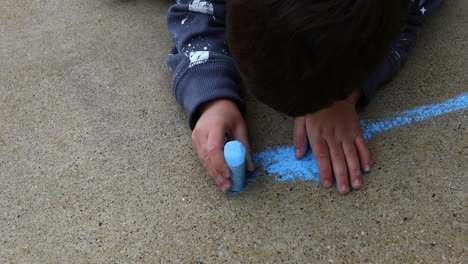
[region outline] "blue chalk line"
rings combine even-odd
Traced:
[[[315,158],[310,150],[303,159],[297,160],[294,155],[293,147],[289,146],[285,147],[279,146],[277,147],[267,147],[265,151],[253,154],[254,161],[256,165],[261,165],[269,176],[275,176],[275,181],[319,181],[319,170]],[[390,130],[392,128],[423,120],[428,118],[441,115],[463,109],[468,108],[468,93],[464,93],[460,96],[440,103],[423,106],[410,110],[395,113],[376,120],[363,120],[360,122],[364,137],[368,142],[374,134]]]

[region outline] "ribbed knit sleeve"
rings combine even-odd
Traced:
[[[203,103],[219,98],[232,99],[242,111],[243,104],[239,94],[239,86],[240,78],[228,49],[226,37],[225,12],[225,0],[179,0],[169,8],[167,23],[170,35],[175,44],[167,58],[167,63],[173,75],[172,85],[173,93],[177,100],[184,108],[188,114],[190,128],[194,128],[199,117],[197,109]]]
[[[363,94],[362,102],[367,103],[376,93],[381,86],[393,79],[407,61],[410,48],[417,39],[420,33],[424,19],[443,1],[441,0],[414,0],[411,4],[409,15],[403,31],[401,34],[399,39],[389,54],[385,59],[383,63],[367,82],[363,88]]]

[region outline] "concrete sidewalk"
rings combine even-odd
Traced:
[[[0,4],[0,236],[0,263],[363,263],[463,263],[466,259],[467,226],[466,193],[468,165],[467,109],[404,126],[376,135],[369,143],[373,159],[373,172],[366,177],[364,189],[342,197],[335,189],[325,190],[315,182],[277,182],[271,177],[261,175],[256,183],[240,196],[227,196],[221,193],[204,171],[191,147],[190,134],[185,115],[172,96],[170,86],[170,74],[163,60],[171,45],[165,26],[166,10],[173,1],[128,0],[34,1],[3,0]],[[468,91],[468,2],[464,0],[446,1],[427,23],[406,67],[396,80],[382,90],[363,114],[362,118],[377,118],[386,114],[442,101]],[[262,151],[266,146],[291,145],[293,120],[268,109],[248,97],[248,122],[255,151]]]

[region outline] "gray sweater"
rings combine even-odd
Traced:
[[[173,75],[172,85],[174,94],[177,100],[184,108],[188,114],[190,127],[194,128],[198,119],[197,110],[199,106],[205,102],[215,99],[222,98],[233,100],[242,110],[243,104],[239,94],[239,86],[240,78],[228,49],[226,37],[226,23],[225,10],[226,0],[177,0],[176,4],[172,5],[169,9],[167,22],[170,35],[175,44],[167,58],[167,63]],[[406,25],[399,40],[379,68],[371,77],[362,89],[364,94],[362,100],[366,102],[374,95],[380,86],[389,81],[397,74],[407,59],[409,47],[418,37],[424,18],[443,0],[413,0],[410,9]]]

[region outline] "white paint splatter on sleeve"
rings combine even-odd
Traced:
[[[209,51],[195,51],[189,53],[189,57],[190,61],[189,68],[193,67],[193,66],[205,63],[209,58]]]
[[[181,25],[184,25],[187,20],[189,17],[188,15],[186,18],[181,21]]]
[[[212,3],[208,1],[202,0],[192,0],[191,4],[189,6],[189,10],[195,12],[203,13],[204,14],[213,15],[214,13],[214,7]]]

